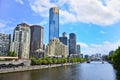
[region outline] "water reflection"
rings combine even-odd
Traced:
[[[112,68],[111,64],[106,63],[106,61],[103,65],[101,62],[93,62],[89,64],[85,63],[76,65],[68,66],[66,66],[54,68],[45,69],[32,71],[22,72],[14,73],[4,74],[0,74],[0,80],[117,80],[114,78],[116,78],[114,69]]]

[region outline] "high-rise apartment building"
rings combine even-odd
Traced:
[[[40,57],[44,56],[43,52],[44,54],[43,48],[44,34],[44,28],[42,26],[38,25],[33,25],[29,28],[31,28],[31,42],[30,47],[31,45],[30,50],[30,56],[33,57],[39,58]]]
[[[71,55],[72,54],[76,54],[76,35],[74,33],[70,33],[69,36],[69,54]]]
[[[59,9],[56,7],[52,7],[51,9],[50,7],[49,14],[49,41],[53,38],[59,38]]]
[[[29,55],[30,45],[30,34],[31,30],[30,32],[30,26],[29,25],[25,23],[20,23],[22,24],[18,24],[14,30],[13,39],[11,46],[11,50],[16,52],[18,56],[19,59],[29,59]]]
[[[10,48],[11,36],[10,34],[6,34],[0,33],[0,55],[3,56],[7,56],[8,53]]]
[[[65,31],[62,36],[63,37],[59,37],[59,40],[65,45],[69,44],[68,43],[67,33],[66,35]]]

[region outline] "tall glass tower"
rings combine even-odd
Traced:
[[[76,54],[76,34],[72,33],[70,33],[69,36],[69,54]]]
[[[34,57],[38,58],[43,57],[44,54],[42,53],[44,52],[43,49],[43,43],[44,39],[43,41],[44,37],[43,39],[44,35],[43,37],[44,33],[43,35],[44,31],[44,28],[42,26],[38,25],[33,25],[29,28],[31,28],[31,38],[30,51],[30,57]]]
[[[49,41],[54,38],[59,38],[59,9],[56,7],[52,7],[51,9],[50,7],[49,14]]]

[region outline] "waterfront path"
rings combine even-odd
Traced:
[[[96,61],[95,63],[94,61],[89,64],[87,63],[75,64],[76,65],[63,66],[51,68],[42,69],[38,70],[27,71],[23,72],[10,73],[6,74],[0,74],[0,80],[120,80],[120,79],[116,79],[116,75],[115,71],[112,66],[112,65],[106,62],[103,65],[102,62]]]
[[[22,66],[24,67],[20,66],[22,67],[10,68],[0,69],[0,73],[4,73],[17,72],[24,71],[35,70],[47,68],[57,67],[62,66],[69,65],[78,64],[80,62],[76,63],[69,63],[59,64],[45,65],[41,65],[27,66]]]

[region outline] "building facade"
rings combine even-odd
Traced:
[[[11,46],[11,51],[15,51],[17,54],[19,59],[29,59],[30,47],[30,34],[31,30],[30,32],[30,26],[29,25],[25,23],[20,23],[22,24],[18,24],[14,30],[13,39]]]
[[[68,57],[68,47],[61,42],[60,41],[59,39],[55,38],[51,39],[51,40],[47,46],[46,47],[46,53],[48,57]]]
[[[81,50],[80,45],[77,45],[77,48],[76,53],[79,54],[81,53]]]
[[[38,25],[33,25],[29,28],[31,28],[31,37],[30,50],[30,57],[34,57],[38,58],[44,56],[43,52],[44,54],[43,48],[44,34],[44,28],[42,26]]]
[[[59,38],[59,9],[56,7],[52,7],[51,9],[50,7],[49,14],[49,41],[54,38]]]
[[[59,37],[59,39],[63,44],[67,46],[68,45],[68,41],[67,34],[64,32],[62,37]]]
[[[11,34],[6,34],[0,33],[0,55],[3,56],[7,56],[8,53],[10,49],[11,36]]]
[[[70,33],[69,36],[69,54],[71,55],[72,54],[76,54],[76,35],[74,33]]]

